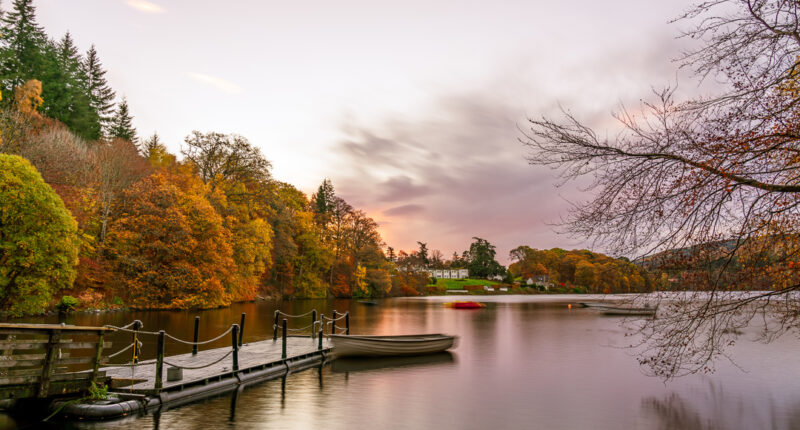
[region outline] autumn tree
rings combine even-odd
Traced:
[[[223,225],[223,220],[206,198],[207,188],[200,180],[186,174],[173,174],[161,171],[141,180],[125,191],[118,210],[120,214],[109,233],[107,250],[114,263],[115,269],[121,276],[120,283],[134,307],[175,309],[208,308],[226,305],[231,302],[232,288],[230,281],[236,270],[230,239],[231,233]]]
[[[641,362],[655,374],[667,378],[709,369],[742,328],[762,320],[765,340],[800,325],[799,289],[800,221],[798,212],[800,157],[800,109],[797,79],[800,68],[800,34],[796,3],[776,0],[724,0],[701,3],[680,18],[694,27],[684,34],[701,44],[681,57],[684,67],[693,69],[700,80],[711,75],[722,89],[711,97],[677,100],[673,88],[656,91],[655,97],[634,111],[623,109],[615,115],[620,125],[620,133],[597,132],[574,115],[565,112],[562,118],[533,118],[522,140],[533,150],[529,162],[559,168],[565,180],[593,177],[592,199],[572,212],[564,226],[566,231],[594,239],[596,245],[644,258],[666,250],[671,262],[685,268],[684,286],[696,292],[683,294],[661,308],[659,318],[647,322],[640,331],[644,339]],[[745,295],[730,291],[740,286],[758,286],[766,291]]]
[[[78,246],[75,221],[64,206],[63,202],[44,181],[32,165],[19,156],[0,154],[0,311],[12,316],[42,313],[57,291],[71,286],[75,276],[75,266],[77,262]]]
[[[185,140],[186,146],[181,151],[187,160],[194,165],[201,179],[215,188],[220,181],[264,180],[269,178],[270,174],[271,163],[264,158],[258,148],[254,146],[244,137],[233,134],[229,135],[213,132],[203,134],[198,131],[193,131]]]

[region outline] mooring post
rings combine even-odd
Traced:
[[[279,310],[276,310],[275,313],[274,317],[273,332],[273,341],[277,341],[278,330],[279,316]]]
[[[320,323],[320,326],[318,334],[318,350],[322,350],[323,346],[324,329],[323,328],[322,323]]]
[[[138,331],[142,328],[142,324],[140,320],[135,320],[133,324],[133,339],[132,364],[138,364],[138,359],[140,352],[140,348],[138,344]]]
[[[243,342],[243,336],[245,324],[246,313],[242,312],[241,316],[238,341],[238,346],[241,347]]]
[[[163,363],[164,359],[165,339],[165,331],[160,329],[158,333],[157,348],[157,357],[155,375],[155,391],[158,392],[162,389],[163,383],[162,377],[163,375]]]
[[[282,334],[282,359],[286,359],[287,357],[287,319],[284,318],[282,322],[283,333]]]
[[[314,339],[316,331],[315,329],[316,329],[317,312],[316,310],[312,310],[312,328],[311,335],[312,339]]]
[[[232,331],[232,359],[233,361],[232,366],[233,372],[238,372],[239,368],[238,355],[238,350],[239,328],[238,324],[233,324]]]
[[[332,316],[333,314],[331,329],[331,334],[336,334],[336,327],[337,311],[334,310]]]
[[[198,345],[197,345],[199,337],[199,326],[200,318],[199,316],[195,316],[194,325],[194,334],[193,339],[192,354],[195,355],[198,353]]]
[[[349,335],[350,333],[350,321],[349,312],[350,311],[346,312],[345,317],[346,335]]]

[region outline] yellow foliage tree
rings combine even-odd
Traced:
[[[14,93],[16,109],[23,114],[34,116],[39,116],[37,109],[45,102],[41,95],[42,93],[42,84],[40,80],[32,79],[15,88]]]

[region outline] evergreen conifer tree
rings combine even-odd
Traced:
[[[43,52],[48,40],[42,28],[36,23],[35,10],[32,0],[14,0],[11,9],[0,20],[0,76],[5,90],[10,97],[14,88],[31,79],[42,79],[41,70],[44,65]]]
[[[110,129],[114,112],[114,103],[115,93],[108,84],[105,78],[106,71],[103,68],[94,45],[92,45],[86,55],[84,62],[84,68],[86,75],[86,86],[91,107],[98,117],[102,130],[102,135],[110,135]]]
[[[135,143],[138,140],[136,131],[132,124],[132,117],[129,112],[127,101],[125,97],[123,97],[122,101],[118,104],[116,112],[110,123],[109,130],[109,137],[114,138],[119,138],[130,141]]]

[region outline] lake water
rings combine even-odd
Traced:
[[[800,429],[800,341],[788,335],[768,345],[749,341],[756,333],[744,333],[731,352],[737,366],[723,360],[714,374],[688,376],[667,383],[644,375],[627,345],[620,318],[605,317],[589,309],[567,306],[589,298],[585,296],[493,296],[480,298],[489,305],[482,310],[456,310],[443,307],[443,302],[454,297],[402,298],[381,301],[377,307],[346,300],[247,303],[224,309],[196,312],[125,312],[73,316],[69,323],[123,325],[135,318],[144,321],[146,331],[161,328],[182,338],[191,338],[193,317],[201,315],[201,334],[222,333],[246,311],[245,342],[271,338],[273,312],[277,307],[289,313],[300,313],[315,308],[330,314],[332,310],[350,311],[352,334],[380,334],[443,333],[459,335],[459,343],[452,353],[405,360],[345,360],[245,388],[240,393],[217,397],[162,412],[105,423],[59,423],[51,428],[148,429],[214,428],[327,429]],[[12,428],[35,424],[34,417],[0,416],[0,427]],[[144,357],[154,356],[154,339],[145,338]],[[167,354],[189,352],[189,347],[169,343]],[[116,350],[130,340],[117,334]],[[214,346],[230,345],[227,336]]]

